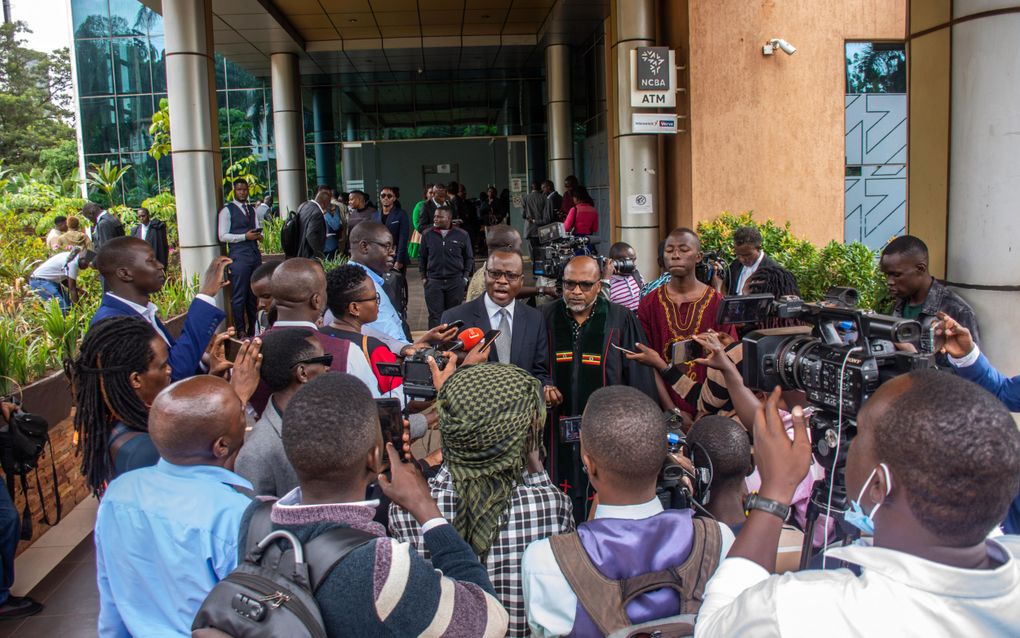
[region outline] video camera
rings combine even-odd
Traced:
[[[587,237],[575,237],[565,230],[563,223],[558,222],[538,228],[538,245],[536,253],[532,255],[533,275],[537,277],[545,277],[559,281],[562,277],[565,266],[574,257],[580,255],[589,255],[597,261],[601,273],[608,258],[594,253],[593,248],[600,240]],[[618,274],[625,275],[633,273],[636,268],[634,261],[629,259],[611,260]]]
[[[856,308],[857,292],[849,288],[832,288],[821,303],[806,303],[797,297],[774,298],[769,294],[726,297],[719,312],[719,320],[726,323],[762,322],[770,317],[797,320],[807,325],[751,331],[743,339],[743,381],[749,389],[768,392],[778,385],[785,390],[802,390],[813,409],[809,422],[815,458],[825,468],[825,478],[815,484],[809,508],[802,567],[810,557],[813,526],[820,512],[830,509],[840,515],[848,509],[844,473],[847,449],[856,431],[856,417],[865,403],[881,384],[896,376],[933,366],[933,355],[898,351],[894,343],[919,343],[922,335],[921,323]]]
[[[695,278],[707,285],[711,285],[711,279],[715,276],[719,276],[723,283],[723,290],[727,290],[729,286],[729,266],[719,253],[712,251],[703,254],[702,260],[695,267]]]
[[[707,502],[712,476],[711,461],[707,458],[707,467],[699,467],[699,464],[694,462],[694,454],[689,445],[682,428],[682,420],[678,412],[666,413],[668,452],[664,460],[656,485],[656,496],[660,501],[664,509],[685,509],[696,508],[704,511],[702,505]],[[696,466],[693,474],[683,468],[673,457],[677,454],[684,454]],[[682,480],[685,475],[689,477],[693,490],[689,488]]]
[[[391,376],[402,376],[404,393],[408,399],[431,400],[436,397],[437,392],[434,386],[430,367],[428,363],[428,357],[433,357],[439,369],[444,370],[446,366],[450,364],[444,353],[451,352],[469,351],[486,335],[478,328],[470,327],[461,331],[454,340],[431,347],[420,349],[410,356],[405,358],[400,373]],[[382,368],[383,364],[379,364],[380,373],[387,374]]]

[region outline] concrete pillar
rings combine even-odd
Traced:
[[[221,253],[216,230],[218,211],[222,204],[221,163],[215,96],[211,0],[164,0],[162,5],[165,40],[167,86],[172,144],[173,183],[176,200],[182,271],[186,279],[204,272],[210,261]]]
[[[975,308],[980,326],[982,345],[992,362],[1010,374],[1020,373],[1020,343],[1015,328],[1020,319],[1020,290],[1016,276],[1020,269],[1020,223],[1016,206],[1020,199],[1020,175],[1015,168],[1020,152],[1020,109],[1020,12],[983,17],[954,24],[951,28],[951,108],[946,280],[962,285],[955,289]],[[952,3],[954,18],[964,18],[984,9],[984,3],[974,0],[956,0]],[[1014,8],[1020,11],[1020,2],[1013,2]]]
[[[332,102],[332,89],[328,87],[319,87],[312,90],[313,134],[316,145],[314,147],[315,153],[316,185],[327,185],[334,189],[337,185],[336,160],[336,142]]]
[[[285,217],[289,211],[296,211],[307,198],[307,188],[305,174],[303,115],[301,103],[298,55],[291,53],[275,53],[270,56],[270,64],[277,166],[277,181],[281,214]]]
[[[658,200],[658,152],[656,135],[632,134],[631,116],[635,110],[630,105],[631,72],[630,67],[630,51],[639,46],[655,46],[655,3],[651,0],[613,0],[611,9],[612,53],[616,78],[615,103],[609,108],[615,119],[613,147],[616,153],[615,172],[617,205],[620,212],[619,239],[632,245],[637,255],[638,266],[642,273],[658,273],[657,254],[663,203]],[[645,197],[645,205],[651,204],[650,212],[637,212],[631,201],[638,196]]]
[[[565,178],[573,173],[572,121],[570,103],[570,47],[566,44],[551,44],[546,49],[546,66],[547,100],[546,104],[547,124],[547,176],[554,184],[558,191],[563,192]]]

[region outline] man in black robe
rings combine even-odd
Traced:
[[[624,307],[610,302],[601,293],[603,285],[599,265],[593,257],[581,256],[571,260],[564,269],[562,298],[541,308],[548,324],[555,397],[552,402],[556,406],[548,436],[549,472],[554,482],[572,499],[575,518],[578,522],[586,519],[592,496],[589,482],[583,471],[579,447],[579,419],[591,394],[601,387],[612,385],[626,385],[636,388],[656,400],[658,396],[652,370],[625,358],[624,351],[634,351],[636,343],[647,340],[633,312]]]

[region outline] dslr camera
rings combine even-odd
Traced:
[[[448,358],[440,354],[448,351],[442,348],[428,347],[417,351],[412,355],[404,359],[402,371],[404,392],[407,397],[422,400],[431,400],[436,398],[437,391],[433,383],[432,374],[428,362],[429,355],[434,358],[439,369],[443,370],[449,363]]]
[[[695,276],[698,280],[707,285],[711,285],[711,280],[713,276],[717,276],[723,281],[723,290],[727,290],[729,286],[729,265],[719,252],[710,251],[703,254],[702,260],[695,267]]]

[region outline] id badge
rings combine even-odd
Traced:
[[[566,444],[579,443],[580,438],[581,416],[575,417],[561,417],[559,422],[560,432],[560,442]]]

